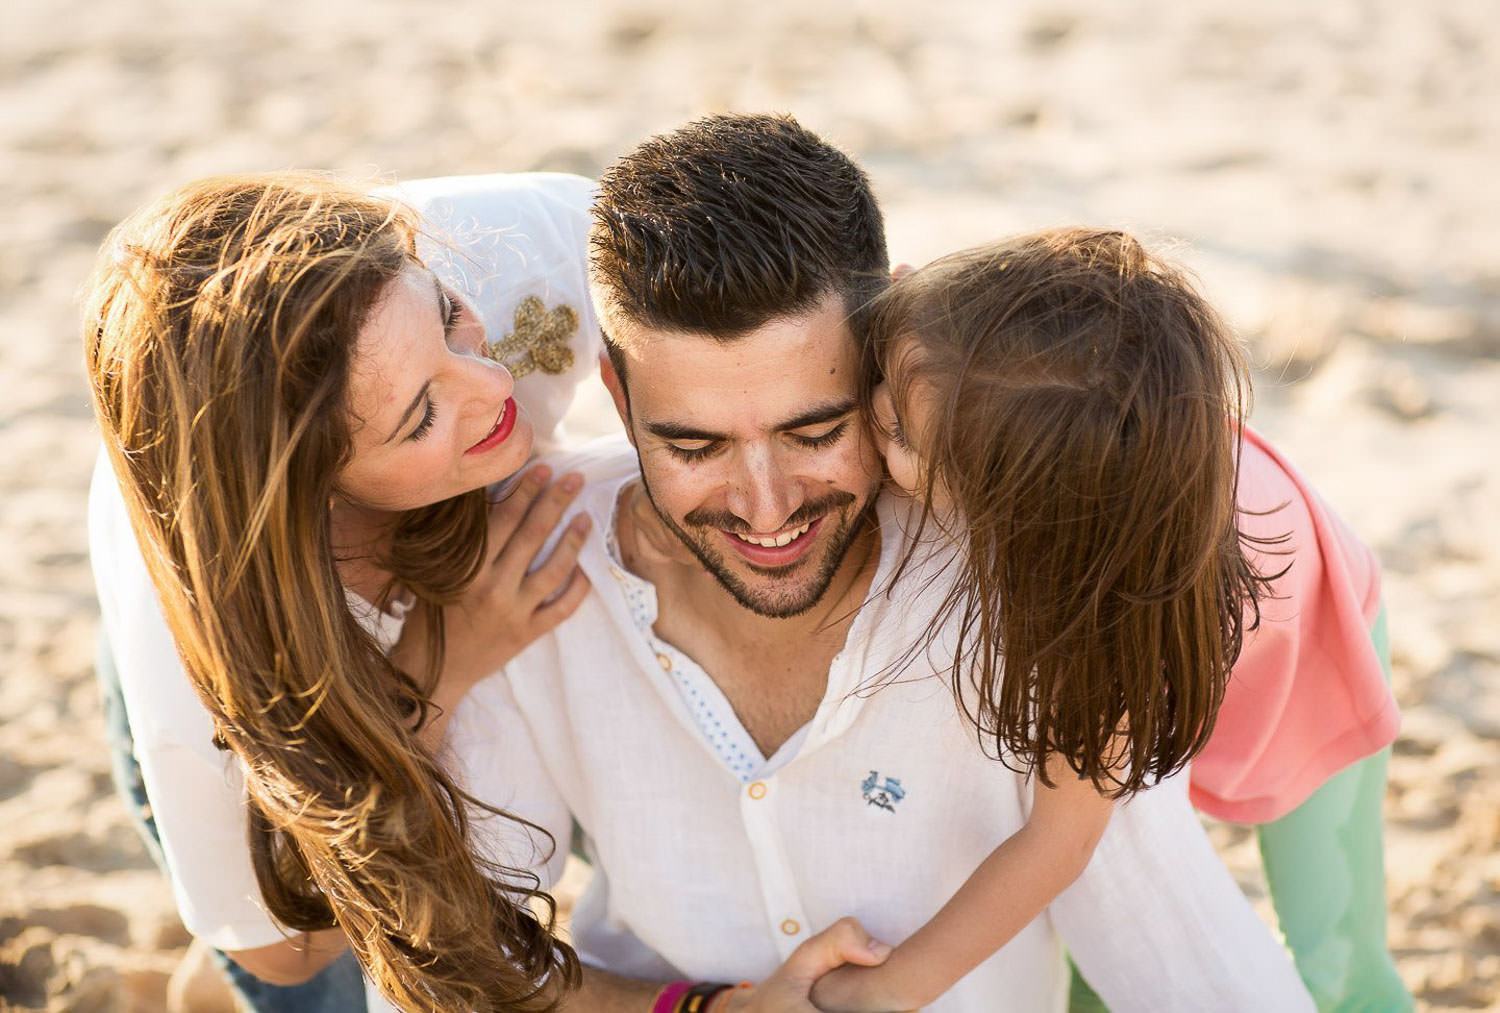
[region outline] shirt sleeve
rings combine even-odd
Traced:
[[[213,723],[183,670],[107,459],[101,452],[91,484],[89,515],[90,550],[104,627],[114,659],[140,769],[179,913],[193,935],[222,950],[246,949],[281,942],[287,934],[264,909],[249,852],[244,786],[234,756],[213,746]]]
[[[1186,797],[1186,777],[1178,775],[1118,806],[1084,874],[1049,906],[1049,915],[1082,974],[1114,1013],[1218,1010],[1248,1013],[1314,1011],[1314,1005],[1288,954],[1253,910],[1211,846]]]

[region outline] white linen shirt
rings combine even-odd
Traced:
[[[924,660],[872,692],[859,692],[917,643],[931,611],[920,572],[863,606],[829,672],[826,695],[800,736],[769,761],[756,755],[748,783],[736,773],[733,757],[715,747],[673,666],[693,662],[661,652],[636,620],[629,596],[642,585],[609,550],[618,493],[638,475],[632,450],[614,439],[552,462],[556,469],[581,469],[589,480],[578,502],[595,522],[580,561],[593,590],[575,615],[469,694],[453,715],[448,741],[478,796],[533,818],[556,838],[551,858],[536,869],[546,883],[556,880],[572,839],[572,817],[582,827],[596,876],[573,912],[572,936],[585,962],[627,976],[735,981],[770,975],[798,944],[844,915],[855,915],[877,938],[896,944],[928,920],[996,846],[1024,823],[1031,799],[1025,780],[984,755],[954,702],[951,686]],[[1173,779],[1118,808],[1085,873],[1036,920],[930,1008],[942,1011],[1053,1011],[1065,1006],[1068,977],[1063,944],[1113,1011],[1312,1010],[1312,1004],[1286,953],[1255,915],[1209,844],[1186,799],[1184,779]],[[874,589],[885,587],[905,545],[901,500],[879,500],[882,545]]]
[[[90,555],[105,629],[116,666],[138,760],[182,920],[191,933],[222,950],[238,950],[281,942],[287,934],[264,909],[248,850],[246,801],[241,772],[232,755],[213,746],[213,723],[183,671],[106,455],[101,451],[91,485],[89,511]],[[556,439],[559,423],[579,383],[595,375],[601,340],[587,290],[585,255],[593,183],[581,177],[549,172],[449,177],[412,181],[386,191],[415,209],[423,226],[418,250],[437,275],[468,296],[494,342],[525,331],[512,345],[522,357],[526,337],[539,329],[521,327],[518,312],[526,298],[540,299],[544,312],[573,311],[577,329],[566,337],[573,364],[557,374],[535,368],[518,378],[515,395],[533,421],[539,446]],[[401,617],[382,613],[351,597],[351,607],[387,650],[399,635]]]

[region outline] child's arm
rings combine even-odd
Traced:
[[[930,1004],[1024,928],[1082,873],[1105,829],[1114,805],[1086,780],[1080,780],[1062,758],[1051,757],[1047,769],[1056,786],[1049,790],[1037,780],[1032,811],[1027,823],[986,858],[945,906],[925,925],[897,947],[885,964],[873,968],[841,967],[818,979],[810,996],[820,1009],[834,1011],[910,1010]]]

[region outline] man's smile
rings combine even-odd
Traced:
[[[720,530],[726,541],[744,561],[760,568],[783,568],[801,561],[813,547],[826,515],[797,526],[766,534],[742,533]]]
[[[768,548],[783,547],[806,532],[810,528],[810,523],[806,523],[793,530],[788,530],[778,534],[763,536],[759,536],[751,534],[740,534],[735,536],[753,544]]]

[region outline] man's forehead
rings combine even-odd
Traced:
[[[682,359],[731,360],[738,355],[766,356],[780,352],[835,359],[853,356],[857,349],[841,297],[831,293],[810,310],[774,317],[749,331],[727,337],[689,330],[653,327],[633,322],[621,324],[625,332],[614,336],[629,360],[649,368],[659,360],[663,363]]]
[[[795,333],[789,329],[773,336],[758,334],[724,343],[704,336],[659,336],[637,343],[627,355],[628,382],[634,399],[638,394],[657,411],[709,411],[742,406],[748,400],[770,409],[777,405],[854,394],[856,378],[856,351],[852,337],[844,327],[843,333]]]

